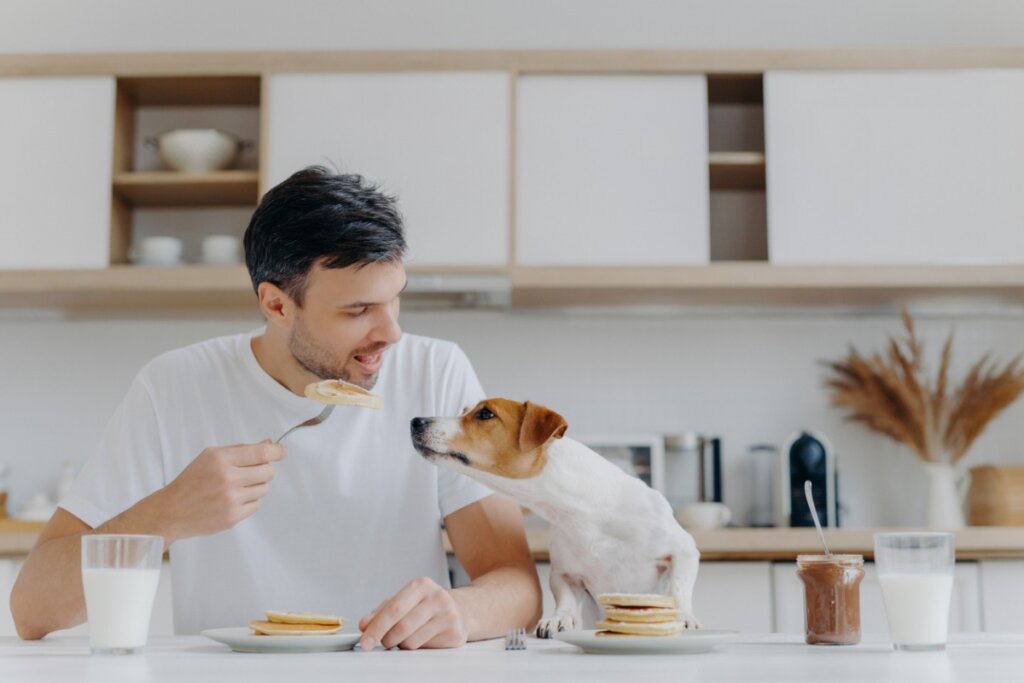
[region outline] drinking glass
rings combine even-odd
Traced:
[[[892,641],[896,650],[922,651],[944,649],[947,641],[955,559],[953,534],[944,532],[925,533],[878,533],[874,535],[875,563],[883,598]]]
[[[90,648],[94,654],[133,654],[141,652],[147,641],[152,609],[158,584],[163,550],[163,537],[147,535],[109,535],[95,534],[82,536],[81,564],[83,585],[89,629]]]

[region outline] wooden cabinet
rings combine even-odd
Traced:
[[[517,95],[516,146],[516,263],[529,266],[573,265],[704,264],[709,260],[708,218],[709,206],[707,107],[706,81],[703,75],[523,75],[519,80]]]
[[[953,71],[772,72],[765,75],[769,252],[772,263],[949,264],[1024,263],[1024,194],[1021,190],[1021,160],[1024,156],[1024,69],[976,70]]]
[[[983,627],[981,598],[982,592],[978,562],[958,562],[955,567],[954,582],[949,625],[951,633],[982,631]],[[773,575],[775,615],[773,631],[788,633],[803,633],[805,626],[804,621],[805,613],[803,584],[796,574],[796,565],[792,562],[775,562],[772,567]],[[865,576],[861,584],[861,623],[862,633],[888,633],[888,629],[881,589],[873,563],[865,563]]]
[[[269,188],[307,165],[318,164],[364,175],[399,197],[399,206],[405,218],[410,265],[507,266],[509,247],[509,180],[510,76],[501,72],[277,74],[267,77],[267,122],[268,126],[267,181]]]
[[[71,77],[0,78],[0,214],[0,233],[6,237],[0,252],[0,269],[33,268],[103,268],[108,264],[115,90],[113,76],[79,76]]]

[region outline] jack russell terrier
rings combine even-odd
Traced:
[[[548,639],[555,632],[580,628],[584,592],[596,597],[603,593],[659,593],[674,596],[683,628],[692,629],[701,627],[692,610],[692,595],[700,557],[693,538],[675,521],[670,506],[662,495],[579,442],[563,436],[568,426],[562,415],[535,404],[496,398],[484,400],[458,417],[417,417],[411,420],[412,442],[421,455],[432,463],[455,470],[519,501],[551,524],[549,550],[551,565],[550,586],[557,606],[554,616],[540,620],[535,635]]]

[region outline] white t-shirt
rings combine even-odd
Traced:
[[[302,610],[343,615],[352,623],[419,575],[450,586],[440,526],[445,516],[493,493],[475,482],[422,460],[410,442],[410,420],[417,416],[454,415],[483,398],[483,390],[465,354],[456,344],[405,334],[387,353],[374,390],[385,400],[383,410],[338,406],[326,423],[294,431],[284,442],[289,457],[275,464],[276,475],[257,513],[224,532],[178,541],[170,549],[176,632],[188,634],[207,628],[244,625],[267,610]],[[60,506],[94,528],[171,482],[206,447],[276,439],[288,429],[318,414],[324,406],[286,390],[262,369],[251,350],[250,339],[256,332],[218,338],[160,355],[141,370],[108,425],[95,455],[89,459]]]

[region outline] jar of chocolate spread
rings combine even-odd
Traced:
[[[864,576],[862,555],[801,555],[797,557],[797,574],[805,585],[805,608],[806,644],[848,645],[859,643],[861,638],[860,615],[860,584]]]

